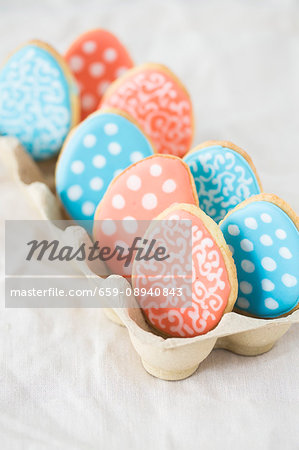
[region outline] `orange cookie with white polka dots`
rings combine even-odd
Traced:
[[[111,83],[128,69],[133,67],[133,62],[127,50],[115,36],[106,30],[100,29],[95,29],[87,32],[78,37],[69,48],[65,55],[66,60],[77,81],[80,90],[81,108],[81,121],[89,115],[96,110],[104,92]]]
[[[106,246],[113,250],[118,246],[127,250],[132,244],[136,237],[142,237],[148,227],[149,222],[174,203],[185,203],[198,205],[198,199],[193,179],[189,168],[180,158],[168,155],[153,155],[130,166],[112,181],[103,198],[95,211],[93,234],[95,240],[99,242],[101,247]],[[105,262],[112,272],[125,276],[130,276],[132,268],[131,263],[127,268],[122,261],[113,258]]]

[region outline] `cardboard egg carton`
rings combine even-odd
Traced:
[[[205,335],[192,338],[171,338],[165,339],[154,332],[145,321],[142,312],[134,298],[130,299],[130,308],[126,308],[129,299],[119,296],[118,300],[119,308],[105,308],[106,315],[113,321],[126,327],[132,344],[141,359],[143,366],[150,374],[165,380],[178,380],[186,378],[195,372],[200,364],[210,353],[215,348],[222,348],[241,355],[252,356],[261,354],[270,350],[279,339],[286,333],[293,323],[299,323],[299,309],[286,317],[274,319],[260,319],[244,316],[233,312],[225,314],[216,328]],[[10,170],[11,174],[23,188],[24,193],[37,208],[41,219],[55,220],[66,219],[54,192],[54,172],[55,160],[39,163],[35,163],[15,138],[5,137],[0,137],[0,157],[3,162]],[[105,279],[95,276],[85,262],[78,264],[78,272],[92,278],[92,282],[99,287],[117,287],[119,292],[124,292],[129,286],[129,282],[120,276],[112,275]],[[86,237],[86,231],[77,226],[68,228],[64,233],[68,233],[68,237],[75,244],[80,244]],[[106,299],[107,307],[110,299]]]

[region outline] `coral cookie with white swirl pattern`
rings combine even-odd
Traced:
[[[112,84],[105,94],[102,101],[102,106],[116,107],[129,113],[140,125],[143,130],[152,140],[156,147],[158,152],[182,157],[189,149],[191,145],[193,136],[193,119],[192,104],[188,93],[183,85],[169,69],[161,65],[148,63],[130,70],[118,80]]]
[[[125,249],[129,248],[136,237],[142,237],[151,220],[172,204],[176,202],[183,202],[193,204],[198,204],[197,196],[191,174],[187,165],[179,158],[168,155],[153,155],[129,167],[112,181],[104,197],[98,206],[94,217],[95,221],[93,231],[94,239],[100,243],[113,249],[119,244]],[[111,271],[123,275],[131,276],[131,266],[125,267],[123,261],[118,261],[115,258],[106,262]]]
[[[65,62],[53,48],[46,44],[39,41],[31,41],[15,51],[8,59],[0,71],[0,135],[8,135],[17,137],[25,148],[35,160],[47,159],[55,155],[60,149],[70,129],[78,122],[79,114],[79,106],[77,88],[70,71]]]
[[[162,248],[171,249],[166,251],[170,258],[163,261],[146,262],[134,260],[132,279],[133,286],[139,290],[138,301],[149,323],[156,329],[166,336],[181,337],[193,337],[207,333],[217,326],[224,313],[232,311],[237,295],[237,283],[235,266],[230,251],[218,226],[201,210],[195,206],[183,204],[177,204],[169,208],[156,218],[155,224],[150,226],[145,238],[150,240],[155,239]],[[191,232],[190,237],[186,237],[186,223],[190,223]],[[159,222],[163,223],[158,234],[155,229]],[[175,241],[176,245],[169,247],[169,237]],[[183,247],[181,244],[190,238],[190,245]],[[187,258],[190,254],[189,264]]]
[[[223,219],[227,212],[244,200],[254,195],[259,194],[262,190],[261,184],[255,168],[251,159],[245,151],[230,142],[222,141],[209,141],[204,143],[192,150],[185,156],[184,160],[189,166],[194,179],[199,199],[199,204],[202,210],[216,221],[216,223]]]
[[[82,120],[97,109],[99,103],[105,91],[110,84],[112,82],[133,66],[132,60],[127,50],[117,38],[113,34],[106,30],[100,29],[95,29],[87,32],[78,37],[72,44],[66,53],[65,58],[77,81],[80,89],[81,109],[81,120]]]
[[[154,153],[153,146],[133,121],[121,112],[105,110],[94,113],[77,126],[69,136],[65,143],[57,163],[56,172],[56,190],[68,214],[76,220],[92,220],[96,206],[101,200],[113,178],[130,165]],[[83,225],[89,225],[86,221]]]
[[[236,264],[239,284],[239,292],[236,304],[236,309],[246,314],[262,318],[276,318],[298,308],[299,298],[299,218],[285,201],[271,194],[261,194],[245,201],[229,212],[220,225],[225,238],[230,247]]]

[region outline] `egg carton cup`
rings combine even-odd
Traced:
[[[141,359],[144,368],[153,376],[166,380],[178,380],[186,378],[194,373],[200,364],[210,353],[215,348],[225,349],[241,355],[254,356],[269,351],[280,338],[288,331],[292,324],[299,322],[299,309],[286,317],[274,319],[259,319],[245,316],[232,312],[225,314],[216,328],[204,335],[192,338],[162,338],[147,323],[134,297],[130,298],[130,307],[128,308],[128,297],[119,296],[118,300],[119,308],[105,308],[104,310],[108,318],[127,329],[132,344]],[[11,175],[22,187],[29,200],[38,210],[41,219],[54,220],[60,220],[66,218],[59,202],[54,192],[54,174],[55,160],[39,163],[34,162],[15,138],[7,137],[0,137],[0,157],[3,162],[10,170]],[[90,267],[84,262],[77,262],[77,272],[91,278],[91,282],[96,284],[98,288],[107,286],[117,288],[119,292],[123,292],[130,286],[127,280],[117,275],[110,275],[105,278],[95,277]],[[66,240],[76,245],[80,244],[89,237],[84,229],[78,226],[72,226],[61,232]],[[108,307],[110,299],[106,299]]]

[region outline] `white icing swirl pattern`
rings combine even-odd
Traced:
[[[24,47],[12,56],[0,73],[0,134],[16,136],[35,159],[43,159],[53,156],[61,147],[71,125],[71,107],[69,87],[63,72],[55,58],[45,49],[32,44]]]
[[[228,148],[217,146],[205,148],[189,154],[185,157],[185,161],[189,166],[194,179],[199,199],[199,206],[211,217],[217,222],[223,219],[227,212],[233,208],[238,204],[249,197],[260,193],[260,189],[254,173],[247,161],[238,153]]]
[[[124,81],[111,95],[104,99],[103,106],[107,106],[119,108],[127,112],[138,121],[144,131],[153,141],[159,153],[163,153],[172,154],[178,156],[183,156],[188,149],[192,138],[192,107],[187,95],[183,91],[172,79],[161,71],[149,70],[138,73]]]
[[[190,221],[183,220],[177,221],[164,220],[159,228],[157,227],[149,239],[157,238],[157,244],[165,247],[172,257],[163,262],[152,261],[150,265],[146,262],[139,262],[134,269],[134,283],[137,288],[145,287],[147,291],[151,288],[166,288],[168,291],[182,287],[182,296],[155,297],[147,295],[138,297],[139,302],[150,322],[158,329],[169,335],[183,337],[190,337],[205,333],[216,326],[220,319],[226,306],[230,290],[228,278],[222,255],[220,250],[213,240],[209,232],[199,224],[192,224],[192,253],[190,248],[191,242],[185,236],[190,226]],[[187,256],[192,254],[192,265]]]

